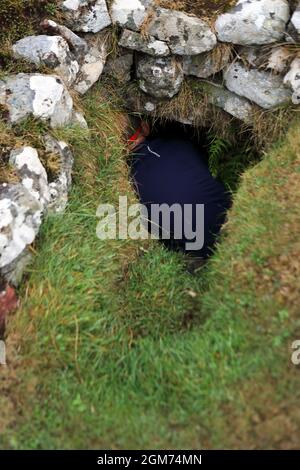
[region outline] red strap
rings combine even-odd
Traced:
[[[135,142],[138,138],[142,132],[142,131],[143,130],[141,126],[136,132],[129,140],[129,142]]]

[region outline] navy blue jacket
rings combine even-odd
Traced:
[[[190,254],[205,258],[209,256],[221,227],[225,220],[227,210],[230,206],[230,198],[222,183],[213,178],[198,148],[188,140],[177,138],[156,138],[147,140],[135,152],[132,159],[131,172],[141,203],[149,208],[151,204],[161,204],[165,203],[171,206],[176,203],[182,205],[191,203],[195,209],[196,204],[204,204],[205,217],[204,222],[204,229],[205,243],[203,248],[199,251]],[[184,236],[181,240],[172,240],[164,242],[172,248],[186,251],[185,245],[187,241]],[[192,228],[196,228],[195,220]],[[193,209],[193,216],[197,213]]]

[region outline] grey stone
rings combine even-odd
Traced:
[[[300,58],[296,57],[293,61],[292,63],[289,71],[284,78],[284,83],[292,89],[293,93],[292,98],[292,102],[295,104],[300,104]]]
[[[41,224],[42,206],[38,200],[21,184],[12,185],[3,183],[0,187],[0,270],[14,262],[35,239]]]
[[[82,95],[86,93],[99,79],[103,71],[106,59],[106,46],[104,41],[96,46],[90,44],[89,52],[85,55],[82,63],[80,68],[80,72],[76,81],[74,88],[78,93]]]
[[[299,0],[298,5],[291,18],[291,23],[295,29],[298,34],[300,35],[300,2]]]
[[[207,23],[197,17],[188,15],[182,12],[162,8],[158,8],[149,23],[147,31],[149,34],[163,41],[167,42],[173,54],[184,55],[196,55],[210,50],[215,47],[217,42],[216,37]]]
[[[45,121],[50,121],[51,127],[60,127],[68,124],[72,121],[73,101],[68,91],[59,77],[55,76],[39,74],[26,74],[20,73],[20,74],[9,76],[3,80],[0,80],[0,104],[4,105],[7,109],[9,114],[8,118],[11,123],[18,123],[30,115]]]
[[[135,31],[139,31],[145,20],[151,8],[155,2],[154,0],[113,0],[111,8],[111,13],[112,21],[122,27]]]
[[[69,147],[65,142],[57,140],[50,135],[48,133],[44,138],[46,151],[53,155],[56,155],[60,163],[59,173],[56,179],[49,184],[50,196],[50,201],[48,207],[48,211],[55,213],[63,213],[68,203],[68,196],[72,183],[72,174],[74,162],[73,155]]]
[[[15,168],[17,173],[20,178],[23,185],[29,192],[34,197],[39,201],[43,209],[47,206],[50,200],[50,195],[48,185],[48,180],[46,171],[39,158],[37,150],[28,146],[11,151],[9,162]]]
[[[209,103],[221,108],[228,113],[234,117],[248,124],[250,124],[253,120],[253,107],[250,102],[246,99],[228,90],[221,86],[210,84],[206,84],[206,90],[207,94]]]
[[[158,40],[151,36],[145,37],[138,33],[128,30],[124,30],[119,41],[119,45],[126,48],[146,53],[152,56],[163,57],[170,55],[170,50],[166,43],[162,41]]]
[[[199,78],[207,78],[212,76],[221,71],[228,63],[230,59],[231,55],[229,48],[224,50],[222,54],[218,58],[210,52],[197,55],[193,56],[183,56],[183,68],[185,75],[190,75],[195,76]]]
[[[51,20],[46,19],[41,23],[41,27],[47,31],[59,35],[65,39],[73,53],[76,57],[79,62],[88,51],[89,48],[87,42],[81,38],[68,28],[55,22]]]
[[[248,69],[240,63],[237,62],[230,65],[224,72],[224,78],[226,87],[231,91],[252,101],[263,108],[268,109],[291,102],[291,93],[283,84],[282,78],[269,72],[256,70],[257,69]]]
[[[40,35],[38,36],[29,36],[22,39],[13,45],[13,53],[16,58],[23,58],[37,65],[43,64],[51,68],[54,68],[55,72],[65,81],[67,85],[71,85],[74,81],[79,70],[79,65],[77,61],[71,53],[67,42],[60,36],[54,36]]]
[[[218,38],[220,41],[243,45],[257,45],[273,43],[281,40],[284,36],[286,25],[289,19],[289,4],[287,0],[239,0],[236,6],[231,9],[217,18],[215,26]]]
[[[97,33],[111,24],[111,20],[105,0],[66,0],[60,3],[65,14],[65,19],[67,24],[73,31]]]
[[[184,76],[181,63],[173,57],[161,58],[156,58],[145,55],[139,57],[137,64],[137,76],[139,80],[139,85],[142,91],[156,98],[171,98],[176,95],[179,91],[184,78]]]
[[[129,52],[121,55],[120,57],[109,58],[106,64],[104,71],[105,75],[113,78],[121,83],[127,83],[131,81],[131,73],[133,65],[133,53]]]
[[[24,273],[28,268],[31,263],[33,258],[32,254],[27,247],[26,247],[20,255],[10,263],[4,267],[0,269],[1,274],[9,284],[15,287],[19,287],[22,281]]]

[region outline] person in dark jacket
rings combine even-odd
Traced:
[[[220,230],[226,219],[226,212],[230,207],[231,199],[222,183],[213,178],[198,147],[187,138],[172,136],[151,137],[151,131],[149,125],[144,121],[140,121],[139,125],[135,127],[134,131],[129,140],[130,149],[132,154],[131,167],[131,175],[141,203],[147,207],[149,215],[153,205],[181,206],[183,214],[181,236],[175,236],[176,214],[171,212],[169,222],[165,223],[163,218],[159,218],[159,236],[169,248],[182,251],[198,258],[208,258],[211,254]],[[184,227],[187,223],[191,227],[195,242],[199,231],[202,231],[202,242],[200,247],[198,243],[191,244],[192,240],[186,237]],[[204,210],[204,217],[200,227],[197,219],[197,208],[201,205]],[[158,220],[150,216],[148,230],[153,229],[153,224],[157,225]],[[188,214],[184,208],[189,206]]]

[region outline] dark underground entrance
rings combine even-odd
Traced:
[[[147,209],[147,227],[149,232],[155,232],[168,248],[186,253],[191,258],[208,259],[212,254],[221,229],[226,220],[227,212],[232,202],[232,193],[237,186],[240,175],[254,158],[254,154],[246,140],[236,139],[228,140],[219,138],[209,129],[196,127],[174,121],[148,119],[140,128],[145,140],[138,144],[133,153],[131,172],[133,182],[140,201]],[[169,210],[168,215],[163,210]]]

